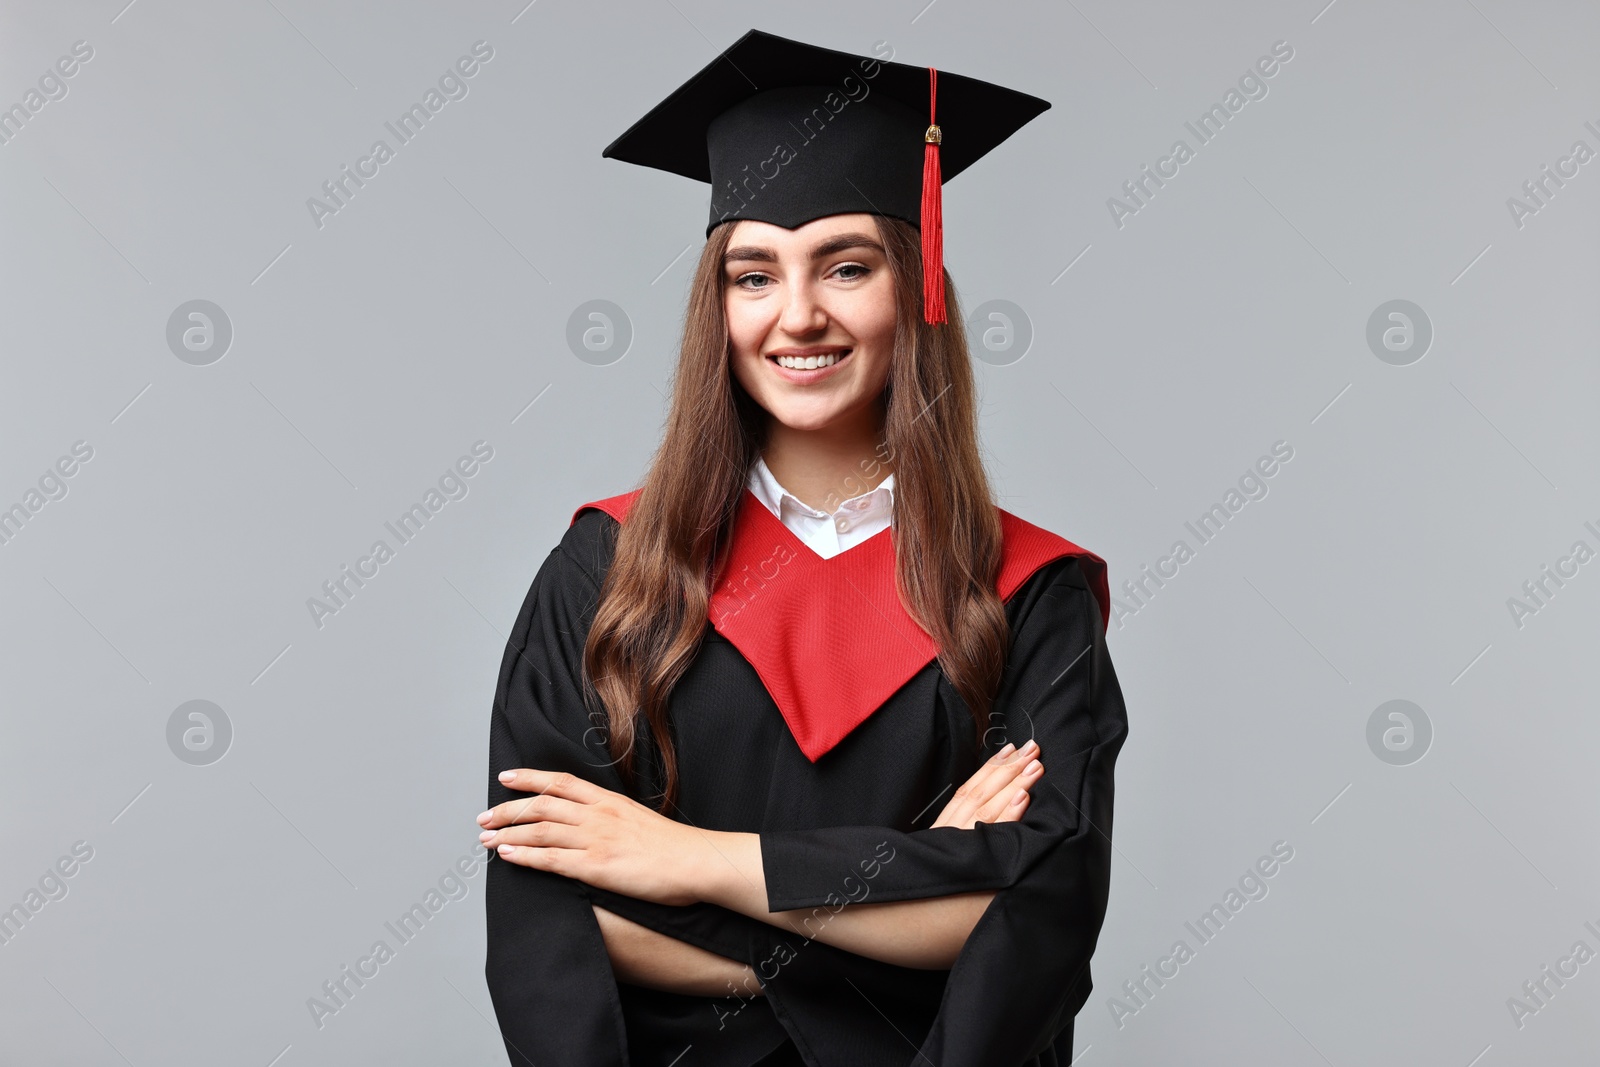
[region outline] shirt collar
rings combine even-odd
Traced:
[[[801,513],[815,517],[829,517],[805,504],[782,487],[775,478],[762,457],[758,456],[751,468],[748,483],[752,492],[774,516],[782,520],[782,509],[785,504]],[[845,506],[857,501],[866,502],[881,495],[884,506],[892,512],[894,485],[894,474],[890,473],[875,489],[841,502],[839,509],[848,511],[865,510],[865,508]]]

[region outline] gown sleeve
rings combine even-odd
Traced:
[[[976,1067],[1020,1063],[1042,1052],[1090,994],[1089,962],[1104,918],[1110,879],[1114,761],[1127,735],[1126,709],[1106,644],[1100,609],[1075,557],[1048,564],[1016,594],[1023,597],[1006,673],[990,724],[994,745],[1037,739],[1046,772],[1030,791],[1030,804],[1019,822],[905,831],[869,826],[764,832],[760,841],[770,910],[814,907],[837,895],[837,872],[885,841],[896,851],[874,879],[873,896],[878,901],[922,898],[985,888],[997,891],[952,968],[940,1011],[921,1050],[942,1067]]]
[[[486,944],[485,977],[511,1064],[521,1067],[558,1063],[597,1067],[620,1067],[627,1063],[625,1026],[610,960],[584,885],[567,877],[499,860],[491,851],[485,888]],[[582,744],[585,711],[578,685],[583,633],[578,621],[586,606],[592,612],[594,595],[582,570],[557,547],[540,568],[516,620],[502,660],[491,717],[488,806],[527,795],[507,789],[495,777],[504,769],[522,767],[567,771],[615,788],[594,765],[603,761]]]
[[[769,952],[774,932],[764,924],[716,905],[666,906],[592,888],[572,878],[499,860],[490,852],[485,890],[487,940],[485,976],[510,1061],[515,1066],[558,1064],[580,1067],[622,1067],[626,1062],[626,1027],[615,977],[592,903],[717,954],[747,962]],[[637,791],[624,786],[580,691],[583,646],[599,599],[598,585],[580,561],[593,555],[596,515],[579,520],[538,571],[513,627],[501,664],[491,717],[488,806],[528,795],[506,789],[496,778],[506,768],[528,767],[569,772],[638,801]]]

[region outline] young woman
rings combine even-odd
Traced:
[[[909,199],[898,187],[932,164],[906,78],[930,73],[873,60],[880,98],[796,153],[791,172],[731,210],[717,201],[692,288],[665,436],[640,489],[583,505],[535,578],[506,647],[492,716],[490,806],[478,819],[489,849],[487,979],[512,1063],[569,1065],[1063,1065],[1071,1061],[1072,1017],[1090,992],[1088,965],[1105,911],[1109,880],[1113,764],[1126,734],[1126,714],[1104,639],[1109,600],[1101,558],[995,507],[978,451],[975,384],[963,336],[937,313],[958,305],[943,265],[929,271],[927,185]],[[853,58],[753,32],[722,57],[732,68],[794,69],[784,89],[707,91],[716,63],[629,132],[698,129],[713,161],[736,159],[739,138],[768,138]],[[945,74],[947,99],[988,102],[972,82]],[[911,122],[916,157],[885,149]]]

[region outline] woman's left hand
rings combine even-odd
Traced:
[[[703,899],[695,876],[720,861],[710,834],[670,819],[628,797],[569,773],[522,768],[500,774],[506,788],[535,795],[498,804],[478,817],[483,845],[495,848],[503,860],[569,877],[590,885],[647,901],[670,905],[695,904]]]

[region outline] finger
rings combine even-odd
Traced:
[[[571,877],[573,872],[578,869],[575,859],[582,854],[575,850],[553,847],[516,846],[509,845],[497,850],[497,856],[504,861]]]
[[[545,821],[576,825],[581,823],[586,812],[587,805],[548,794],[540,794],[507,801],[495,806],[479,816],[479,825],[487,830],[514,824]]]
[[[1022,748],[1008,753],[1003,749],[987,762],[957,790],[956,794],[943,810],[934,825],[952,825],[968,828],[979,809],[999,794],[1016,776],[1019,771],[1037,751],[1037,743],[1029,741]]]
[[[486,847],[502,851],[501,846],[531,846],[582,850],[588,842],[588,836],[584,830],[576,826],[560,823],[537,822],[504,827],[497,830],[485,830],[480,836],[481,843]]]
[[[1031,801],[1031,794],[1027,789],[1019,787],[1013,791],[1010,791],[992,801],[991,806],[996,810],[980,812],[977,821],[996,824],[1019,821],[1028,809]]]
[[[1003,793],[1010,798],[1010,787],[1021,773],[1021,763],[1013,760],[993,768],[984,768],[968,780],[934,820],[933,825],[952,825],[964,830],[973,829],[974,822],[988,821],[982,812],[989,805],[997,806],[997,799]],[[1028,752],[1021,752],[1022,761],[1030,757]]]
[[[1030,762],[1031,770],[1024,770],[1019,773],[1012,786],[1001,790],[976,813],[974,822],[1005,822],[1019,820],[1027,808],[1031,793],[1031,789],[1041,778],[1043,767],[1036,759]]]
[[[518,768],[502,771],[498,777],[501,784],[514,791],[555,795],[582,803],[593,803],[611,792],[602,787],[569,772],[559,772],[529,768]]]
[[[478,826],[493,827],[521,821],[531,809],[528,801],[549,799],[552,816],[563,822],[577,822],[579,817],[576,811],[560,816],[553,816],[558,801],[575,805],[591,805],[612,792],[573,774],[564,774],[527,768],[519,768],[512,771],[502,771],[502,785],[518,792],[534,793],[534,797],[519,797],[515,800],[508,800],[478,814]]]
[[[1037,754],[1037,744],[1031,740],[1001,759],[991,760],[979,769],[965,784],[961,799],[967,806],[967,812],[974,812],[996,796],[1009,785],[1025,764]]]

